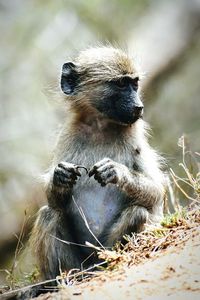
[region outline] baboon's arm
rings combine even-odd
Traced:
[[[164,195],[164,189],[162,184],[158,182],[157,184],[153,179],[149,178],[138,172],[130,173],[127,169],[127,171],[120,179],[118,184],[121,189],[130,197],[135,200],[134,201],[135,206],[136,205],[140,205],[146,207],[147,209],[151,209],[154,205],[162,199]]]
[[[61,162],[54,168],[53,168],[51,172],[49,172],[47,181],[46,186],[46,192],[49,206],[52,208],[62,208],[66,206],[68,201],[71,199],[72,189],[77,179],[81,174],[78,169],[80,166],[65,162]]]
[[[155,203],[162,199],[164,191],[162,183],[161,178],[157,178],[157,179],[153,177],[147,176],[139,172],[134,171],[130,171],[125,165],[118,163],[108,158],[104,158],[104,159],[95,164],[89,173],[89,176],[93,176],[103,187],[109,183],[115,184],[129,196],[133,201],[134,205],[138,205],[143,206],[149,209],[153,207]],[[160,175],[158,169],[157,171],[155,175]]]

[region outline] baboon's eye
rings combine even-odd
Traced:
[[[114,82],[114,83],[117,87],[121,89],[125,89],[131,85],[134,89],[135,90],[139,89],[138,88],[139,77],[135,77],[134,79],[128,77],[124,77],[124,78],[119,79],[115,81]]]
[[[120,79],[119,79],[114,82],[117,87],[123,89],[127,87],[128,87],[128,86],[130,82],[131,81],[127,78],[122,78]]]
[[[138,89],[139,81],[139,77],[135,77],[132,81],[132,83],[133,87],[137,90]]]

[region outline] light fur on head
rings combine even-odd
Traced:
[[[83,79],[85,83],[98,81],[100,80],[107,81],[120,78],[125,75],[133,78],[139,75],[135,67],[131,58],[124,52],[122,50],[111,47],[95,47],[97,48],[92,48],[82,51],[78,57],[74,61],[77,67],[78,72]]]

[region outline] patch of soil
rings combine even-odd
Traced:
[[[179,224],[172,224],[171,228],[166,228],[167,232],[159,238],[147,233],[140,234],[138,241],[134,239],[128,244],[128,248],[123,251],[111,261],[111,265],[115,268],[112,271],[108,270],[98,273],[97,277],[79,283],[75,282],[70,286],[63,284],[58,293],[48,293],[37,297],[37,300],[59,300],[63,299],[68,300],[87,300],[91,299],[98,300],[124,300],[155,300],[159,299],[180,300],[195,300],[200,299],[200,237],[199,214],[189,221],[185,220],[181,220]],[[102,253],[105,257],[110,255]],[[146,247],[145,241],[149,244]]]

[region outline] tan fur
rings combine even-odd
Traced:
[[[137,72],[134,67],[132,61],[128,56],[128,55],[121,51],[121,50],[110,47],[101,47],[99,48],[92,48],[88,50],[82,51],[75,61],[78,66],[78,70],[81,76],[83,76],[83,84],[88,84],[89,82],[93,82],[103,80],[111,80],[114,78],[119,78],[124,75],[137,76]]]

